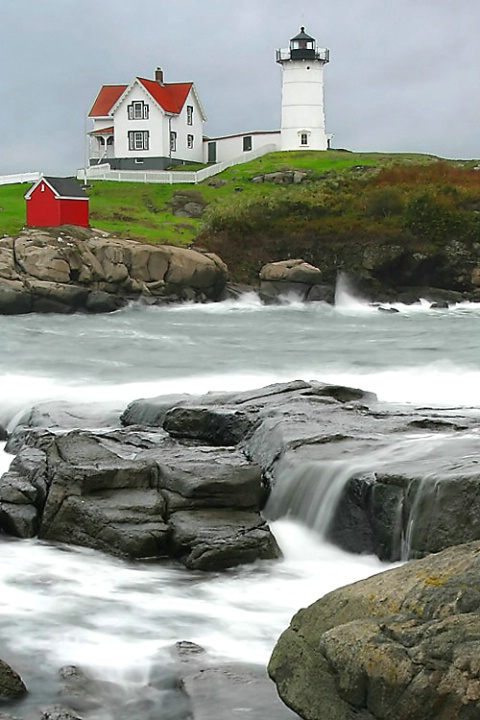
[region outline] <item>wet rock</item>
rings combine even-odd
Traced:
[[[306,302],[323,302],[333,304],[335,295],[335,289],[333,285],[321,284],[315,284],[310,287],[307,292],[306,299],[305,297]]]
[[[393,314],[399,313],[399,311],[398,309],[393,307],[388,307],[380,306],[377,308],[379,312]]]
[[[392,720],[448,720],[459,717],[474,720],[480,713],[480,697],[477,656],[480,645],[480,596],[476,581],[480,568],[480,546],[479,542],[452,548],[332,592],[295,616],[275,647],[268,668],[283,700],[304,718],[332,717],[353,720],[361,712],[368,712],[374,720],[388,717]]]
[[[0,479],[0,530],[10,535],[21,538],[31,538],[36,536],[39,529],[41,513],[43,509],[47,490],[46,469],[46,455],[42,450],[26,447],[13,459],[9,469]]]
[[[84,720],[76,712],[69,708],[61,706],[53,706],[53,707],[44,709],[41,716],[41,720]]]
[[[0,424],[0,441],[6,441],[8,437],[8,434],[6,429]]]
[[[157,463],[160,474],[159,482],[162,494],[166,501],[169,515],[178,510],[188,510],[208,507],[213,508],[247,509],[258,511],[264,505],[265,495],[261,470],[258,465],[247,460],[243,452],[232,448],[219,448],[196,446],[192,447],[168,443],[168,444],[146,450],[138,455],[139,460],[146,459]]]
[[[321,530],[344,549],[373,553],[390,560],[436,552],[450,545],[480,538],[480,474],[476,460],[475,413],[463,416],[461,411],[379,407],[374,395],[358,389],[301,380],[240,393],[213,393],[200,398],[183,395],[134,401],[122,415],[123,428],[104,429],[97,432],[18,427],[6,445],[37,449],[46,455],[45,467],[35,477],[24,450],[0,483],[0,522],[4,532],[31,537],[38,525],[41,538],[82,545],[133,558],[174,556],[192,567],[225,567],[252,560],[255,542],[257,558],[273,556],[273,540],[265,535],[260,511],[271,521],[288,514],[314,527],[325,497],[329,504]],[[46,424],[71,423],[61,408],[46,415]],[[415,452],[409,452],[414,438],[418,438]],[[41,408],[36,423],[44,421]]]
[[[32,302],[30,293],[20,280],[11,280],[0,278],[0,314],[11,315],[29,313],[32,309]]]
[[[92,313],[110,313],[122,308],[127,304],[127,300],[104,291],[97,290],[88,292],[85,303],[85,310]]]
[[[73,431],[56,434],[32,430],[8,472],[0,479],[0,530],[18,537],[32,537],[37,534],[42,539],[89,547],[115,555],[131,558],[157,558],[172,556],[198,568],[219,569],[278,555],[278,548],[260,513],[266,493],[260,468],[248,460],[239,448],[187,446],[178,443],[162,432],[154,434],[133,429],[105,432],[100,435],[87,431]],[[37,442],[43,449],[30,447]],[[195,554],[202,558],[193,561]]]
[[[292,720],[298,716],[281,703],[273,685],[269,680],[263,666],[244,663],[222,663],[210,657],[203,648],[194,643],[180,642],[175,645],[173,653],[179,659],[178,672],[182,679],[182,684],[188,694],[193,720],[220,720],[246,716],[252,720]]]
[[[16,700],[22,697],[27,693],[27,689],[19,674],[12,669],[7,663],[0,659],[0,702],[4,702]]]
[[[166,412],[163,427],[172,437],[181,437],[201,440],[210,445],[219,446],[237,445],[247,433],[253,427],[254,421],[238,410],[232,410],[220,408],[181,408],[175,407]]]
[[[135,558],[159,557],[165,553],[165,546],[168,529],[164,522],[165,501],[159,491],[159,468],[153,461],[123,458],[111,450],[92,434],[74,431],[58,437],[48,456],[52,479],[43,512],[39,533],[39,538],[89,547],[113,554]]]
[[[275,559],[281,556],[279,548],[267,525],[257,513],[215,509],[187,513],[182,511],[174,513],[169,520],[172,531],[170,542],[170,551],[173,557],[178,557],[187,568],[202,570],[219,570],[254,561],[258,559]]]
[[[47,428],[51,430],[60,429],[113,427],[118,426],[121,409],[121,404],[116,408],[107,403],[103,404],[59,401],[47,401],[35,405],[16,417],[16,425],[26,428]]]
[[[417,454],[403,459],[392,457],[388,463],[375,467],[376,459],[372,458],[372,472],[352,476],[343,491],[331,521],[329,537],[345,549],[355,552],[374,552],[382,559],[393,561],[403,558],[413,558],[440,551],[450,546],[480,539],[480,471],[475,453],[477,439],[470,434],[453,436],[442,433],[433,448],[421,456]]]

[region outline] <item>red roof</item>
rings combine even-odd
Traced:
[[[112,134],[114,133],[114,126],[110,126],[102,129],[95,130],[89,133],[91,135]]]
[[[108,85],[102,87],[89,113],[89,117],[104,117],[109,115],[111,109],[128,87],[127,85]]]
[[[154,99],[166,112],[180,114],[188,95],[192,87],[193,83],[170,83],[162,85],[156,81],[141,78],[137,78],[144,87]]]
[[[193,83],[170,83],[162,85],[156,81],[142,78],[137,79],[158,104],[167,112],[176,114],[180,113],[184,105]],[[89,114],[89,117],[105,117],[109,115],[113,107],[117,102],[125,91],[130,86],[124,85],[110,85],[102,87]]]

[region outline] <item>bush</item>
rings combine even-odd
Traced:
[[[367,196],[366,207],[366,213],[375,218],[380,218],[395,215],[402,213],[404,207],[404,203],[402,195],[399,190],[393,187],[384,187],[373,191]]]

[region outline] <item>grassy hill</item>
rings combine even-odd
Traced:
[[[376,153],[352,153],[345,151],[310,152],[273,153],[246,164],[234,167],[199,185],[150,185],[135,183],[94,182],[90,194],[91,221],[94,226],[121,236],[148,242],[181,245],[195,244],[220,254],[238,280],[251,281],[262,262],[299,255],[316,264],[324,263],[327,254],[345,246],[387,243],[417,243],[423,248],[440,244],[452,236],[466,242],[479,240],[480,224],[480,173],[477,161],[440,160],[432,156]],[[24,194],[29,186],[0,186],[0,234],[15,234],[23,226],[25,219]],[[179,217],[174,212],[179,196],[206,206],[202,218]],[[279,184],[259,181],[266,175],[293,171],[305,174],[300,184]]]
[[[121,235],[151,242],[166,242],[174,244],[187,244],[197,236],[201,222],[194,219],[180,219],[174,216],[171,210],[172,197],[176,191],[191,190],[195,187],[189,184],[172,186],[164,185],[148,185],[141,183],[121,183],[100,181],[94,182],[90,195],[91,219],[95,226]],[[262,173],[271,173],[287,168],[292,168],[307,172],[314,176],[319,173],[340,171],[361,164],[373,166],[384,166],[396,161],[421,163],[434,161],[430,156],[413,155],[361,154],[335,151],[324,152],[275,153],[246,164],[229,169],[217,177],[226,183],[220,187],[213,187],[207,182],[197,186],[207,202],[228,197],[238,188],[258,196],[262,194],[250,179]],[[0,186],[0,235],[16,234],[25,224],[25,202],[23,197],[30,185],[18,185]]]

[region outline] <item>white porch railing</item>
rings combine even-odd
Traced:
[[[0,185],[16,184],[25,183],[32,183],[38,181],[42,175],[42,172],[34,172],[30,173],[26,173],[0,176]]]
[[[107,180],[121,182],[133,182],[170,184],[185,183],[196,184],[222,172],[230,167],[248,162],[269,153],[277,151],[277,145],[269,144],[255,150],[245,152],[240,156],[232,159],[211,165],[199,171],[140,171],[112,170],[108,163],[78,170],[77,175],[77,180]]]

